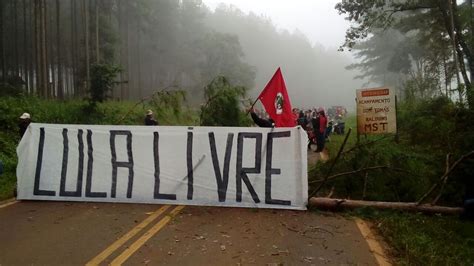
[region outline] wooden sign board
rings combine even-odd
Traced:
[[[397,129],[396,122],[396,114],[395,93],[390,88],[383,87],[379,88],[361,89],[357,90],[357,125],[359,134],[379,134],[396,133]]]

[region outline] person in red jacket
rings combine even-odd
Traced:
[[[316,136],[317,142],[317,148],[315,152],[322,152],[324,148],[325,142],[325,134],[327,126],[327,118],[326,118],[324,110],[320,107],[318,110],[317,116],[312,119],[313,130]]]

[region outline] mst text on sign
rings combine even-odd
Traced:
[[[357,90],[357,114],[358,134],[375,134],[396,133],[397,128],[396,125],[396,113],[395,96],[392,90],[388,88],[373,88],[369,89],[361,89]]]
[[[114,126],[31,124],[19,145],[17,151],[19,160],[17,169],[18,185],[18,199],[76,201],[147,203],[223,206],[269,208],[306,209],[307,197],[307,182],[306,133],[300,128],[282,128],[178,127]]]

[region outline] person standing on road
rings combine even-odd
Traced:
[[[148,110],[146,114],[145,120],[144,121],[145,125],[150,126],[155,126],[159,125],[157,120],[154,118],[152,110]]]
[[[313,126],[313,130],[316,136],[317,142],[317,148],[315,152],[322,152],[324,148],[325,143],[325,139],[327,124],[327,118],[326,118],[324,110],[321,108],[319,108],[318,111],[316,118],[313,118],[312,121]]]
[[[31,115],[28,113],[24,113],[18,118],[20,119],[19,126],[19,130],[20,138],[22,138],[28,127],[31,122]]]
[[[305,115],[303,111],[300,111],[299,116],[299,118],[297,120],[297,124],[302,127],[302,128],[306,130],[308,122]]]

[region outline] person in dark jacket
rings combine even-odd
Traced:
[[[257,115],[253,109],[251,109],[250,112],[252,119],[256,125],[260,126],[258,127],[263,127],[270,128],[274,127],[274,121],[271,119],[265,119],[261,118]]]
[[[333,121],[331,121],[333,120],[329,121],[327,126],[325,135],[325,139],[329,141],[330,140],[330,136],[333,130]]]
[[[145,120],[143,121],[145,121],[145,125],[150,126],[156,126],[158,125],[158,121],[154,118],[152,110],[148,110],[146,114]]]
[[[24,113],[18,118],[20,119],[19,124],[19,130],[20,138],[22,138],[26,131],[28,127],[31,122],[31,115],[28,113]]]
[[[303,111],[300,111],[299,114],[299,116],[297,120],[297,124],[303,128],[304,129],[308,128],[307,127],[308,122],[305,115]]]

